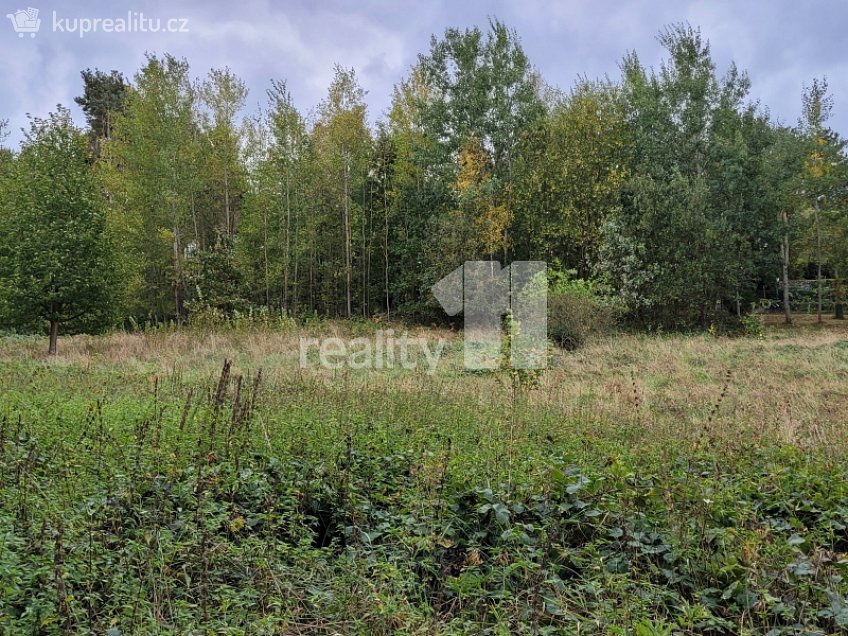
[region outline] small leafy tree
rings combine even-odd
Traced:
[[[3,204],[3,230],[7,265],[3,269],[4,282],[0,287],[6,297],[7,319],[15,328],[34,328],[45,320],[50,326],[49,354],[56,354],[59,326],[66,325],[73,330],[95,330],[111,323],[112,253],[106,231],[106,218],[90,163],[89,151],[85,135],[73,125],[69,111],[60,107],[45,120],[34,118],[13,167],[5,177]]]

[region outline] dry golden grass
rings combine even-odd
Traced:
[[[672,336],[660,338],[624,336],[593,344],[578,354],[560,357],[561,366],[551,371],[546,379],[558,393],[555,400],[564,403],[581,403],[601,419],[635,417],[648,427],[658,427],[668,432],[698,435],[703,431],[745,434],[753,442],[761,435],[777,436],[784,441],[803,444],[824,443],[844,445],[846,438],[842,425],[848,404],[848,328],[840,331],[769,330],[765,339]]]
[[[779,317],[768,317],[765,338],[668,335],[661,337],[624,334],[591,342],[575,353],[555,351],[537,389],[529,391],[521,407],[527,412],[577,421],[626,424],[645,434],[691,438],[724,436],[744,445],[765,437],[795,444],[848,448],[844,424],[848,410],[848,321],[828,320],[823,327],[809,323],[816,318],[803,316],[791,328],[779,324]],[[188,330],[142,334],[67,337],[60,339],[59,356],[48,361],[44,339],[0,339],[0,365],[26,361],[53,369],[68,367],[117,373],[122,378],[162,377],[205,378],[214,375],[225,358],[233,360],[237,372],[263,369],[266,385],[316,401],[341,400],[368,407],[370,402],[385,404],[400,395],[412,400],[425,395],[448,406],[510,409],[512,396],[507,379],[463,371],[461,337],[456,331],[432,328],[410,329],[410,335],[448,342],[436,375],[404,370],[325,370],[316,365],[300,369],[298,344],[301,336],[367,336],[370,328],[330,322],[312,329],[200,331]]]

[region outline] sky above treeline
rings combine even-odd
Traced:
[[[253,111],[265,103],[265,92],[273,78],[286,80],[298,107],[307,113],[323,99],[332,77],[334,63],[354,67],[366,92],[371,122],[382,117],[389,105],[393,86],[407,75],[418,54],[427,51],[432,34],[441,35],[447,27],[485,26],[492,16],[516,29],[532,63],[548,83],[567,90],[579,76],[618,78],[618,64],[627,51],[636,50],[644,64],[656,67],[663,56],[655,35],[666,25],[687,20],[709,40],[720,73],[732,61],[748,72],[752,83],[751,98],[768,107],[774,119],[794,125],[800,115],[802,90],[814,77],[826,76],[836,102],[830,126],[843,135],[848,134],[848,8],[846,0],[666,1],[662,2],[599,0],[477,2],[473,0],[399,1],[240,0],[236,2],[196,1],[80,1],[0,0],[0,119],[9,119],[11,134],[4,145],[15,146],[21,140],[27,113],[43,117],[59,103],[70,107],[81,126],[85,121],[72,99],[82,92],[81,69],[121,70],[129,79],[143,65],[146,52],[171,54],[188,59],[194,76],[204,76],[210,69],[228,67],[245,80],[250,90],[246,110]],[[38,9],[39,31],[31,38],[31,14],[16,17],[26,32],[16,33],[9,15],[30,8]]]

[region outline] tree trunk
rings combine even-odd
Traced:
[[[820,197],[815,198],[814,215],[816,228],[817,246],[816,250],[817,272],[817,321],[820,325],[823,321],[822,314],[822,299],[823,293],[822,289],[821,246],[821,236],[819,218],[819,201]]]
[[[299,300],[299,289],[300,291],[298,272],[299,259],[297,253],[293,261],[294,263],[292,276],[291,307],[291,316],[297,315],[299,308],[298,304]],[[294,224],[295,249],[299,244],[300,231],[298,221],[296,216]]]
[[[351,297],[352,275],[351,240],[351,223],[349,205],[349,156],[345,152],[344,159],[344,199],[343,204],[345,243],[345,258],[346,290],[346,310],[348,319],[352,316],[352,302]]]
[[[234,233],[233,223],[232,223],[230,207],[228,170],[225,162],[224,171],[224,192],[225,216],[228,236],[232,237]]]
[[[205,248],[201,241],[200,236],[197,217],[195,199],[194,193],[192,190],[190,202],[192,219],[194,231],[194,248],[201,250]]]
[[[785,324],[791,324],[792,320],[790,302],[789,277],[789,262],[790,254],[788,220],[788,214],[785,209],[783,212],[783,219],[785,227],[785,232],[783,240],[783,262],[782,266],[783,282],[783,303],[785,319]]]
[[[265,295],[265,305],[270,311],[270,296],[269,273],[268,246],[268,218],[267,209],[263,207],[263,247],[264,273]]]
[[[284,268],[283,295],[283,308],[287,314],[289,311],[289,274],[291,258],[290,257],[290,247],[291,243],[290,238],[291,214],[290,185],[290,180],[288,170],[286,176],[286,214],[285,245]]]
[[[50,329],[49,344],[48,355],[57,355],[57,345],[59,326],[59,320],[50,320]]]
[[[175,154],[173,161],[173,166],[172,175],[173,183],[171,207],[173,228],[173,246],[174,268],[174,294],[176,318],[179,324],[182,320],[182,304],[183,300],[182,287],[182,275],[180,263],[180,254],[181,250],[180,231],[177,206],[175,201],[177,196],[177,184],[178,182],[176,170],[177,158]]]
[[[371,292],[370,288],[371,276],[371,253],[373,233],[373,199],[371,191],[371,185],[369,181],[368,188],[367,206],[366,203],[366,191],[365,184],[363,184],[363,212],[368,209],[368,223],[366,232],[366,225],[364,217],[362,223],[362,240],[363,258],[362,295],[363,296],[362,305],[363,317],[370,317],[371,299]]]
[[[315,283],[314,266],[315,268],[316,252],[315,239],[313,238],[310,245],[311,257],[309,260],[309,311],[310,313],[314,312],[315,308],[314,287]]]
[[[389,222],[387,196],[387,191],[388,185],[387,180],[383,182],[383,199],[384,221],[384,263],[385,285],[385,289],[386,311],[387,319],[391,317],[390,298],[389,269]]]
[[[181,248],[179,234],[179,229],[176,218],[177,214],[176,207],[172,202],[172,211],[174,218],[174,226],[173,230],[174,234],[173,247],[174,269],[174,297],[177,322],[181,322],[182,316],[182,274],[180,264],[180,254]]]

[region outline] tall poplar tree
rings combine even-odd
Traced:
[[[123,230],[123,247],[130,285],[128,291],[130,313],[155,320],[184,317],[184,303],[186,296],[184,262],[186,250],[192,242],[196,250],[202,229],[199,225],[196,202],[198,188],[198,128],[196,118],[196,94],[189,75],[188,63],[169,55],[160,58],[150,55],[144,68],[136,75],[134,85],[127,95],[124,112],[116,117],[111,139],[104,143],[103,153],[113,222]]]

